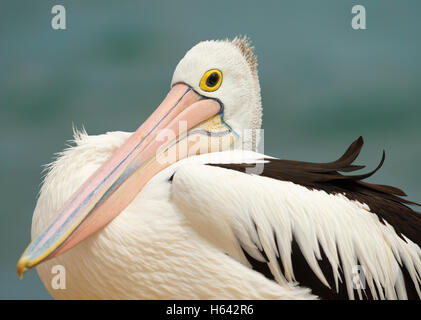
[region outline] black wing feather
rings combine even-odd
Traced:
[[[389,223],[400,237],[406,241],[404,236],[421,247],[421,214],[411,209],[408,205],[419,205],[419,204],[400,197],[407,196],[401,189],[391,186],[368,183],[363,180],[371,176],[379,170],[385,161],[385,151],[377,168],[367,174],[351,175],[343,175],[342,172],[353,172],[366,167],[352,164],[358,156],[364,143],[363,138],[360,137],[352,143],[341,157],[335,161],[324,163],[318,163],[266,158],[261,175],[267,177],[279,180],[288,181],[305,186],[310,189],[322,190],[331,194],[342,194],[351,200],[356,200],[369,206],[371,212],[377,215],[382,223]],[[332,267],[322,251],[322,259],[318,262],[332,289],[328,288],[321,283],[306,262],[295,240],[292,241],[292,257],[296,279],[302,285],[312,288],[314,293],[325,299],[345,299],[347,295],[345,285],[340,283],[337,293],[334,287]],[[273,276],[265,263],[259,262],[251,257],[245,252],[247,258],[255,269],[273,280]],[[402,267],[409,299],[417,299],[418,295],[411,279],[405,267]],[[208,164],[211,165],[246,173],[246,168],[253,167],[257,164]],[[371,299],[372,297],[368,289],[365,298]],[[277,262],[282,266],[282,261]]]

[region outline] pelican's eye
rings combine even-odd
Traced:
[[[212,70],[207,71],[203,76],[200,82],[200,88],[205,91],[210,92],[217,90],[220,86],[222,82],[222,74],[220,70],[216,69],[212,69]]]

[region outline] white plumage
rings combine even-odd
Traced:
[[[246,137],[244,130],[261,128],[261,102],[256,60],[247,41],[242,38],[231,41],[203,42],[190,50],[177,66],[172,82],[172,91],[145,127],[140,127],[136,133],[114,132],[90,137],[84,132],[75,132],[74,145],[61,153],[48,168],[34,213],[32,227],[32,242],[17,264],[19,275],[35,265],[44,284],[54,298],[63,299],[314,299],[319,298],[296,277],[296,256],[298,250],[318,283],[335,294],[343,285],[349,298],[364,298],[367,294],[376,299],[406,299],[409,284],[421,298],[421,250],[418,244],[401,234],[363,201],[352,200],[343,192],[328,192],[282,179],[276,179],[222,168],[220,164],[264,164],[271,159],[259,153],[243,150],[243,145],[254,150],[259,138],[258,132]],[[188,148],[188,157],[165,168],[156,164],[157,153],[152,157],[154,142],[152,136],[161,124],[172,125],[170,117],[177,111],[179,117],[196,121],[186,132],[178,134],[174,144],[167,144],[162,154],[193,138],[204,136],[205,155]],[[200,77],[211,69],[221,72],[217,90],[202,90]],[[66,290],[52,289],[52,266],[64,265],[66,272]],[[398,197],[400,190],[384,186],[366,185],[402,208]],[[355,286],[355,268],[361,265],[365,270],[366,290]],[[231,145],[230,150],[215,152],[213,145],[226,136]],[[257,261],[269,267],[273,281],[252,268]],[[147,181],[139,193],[130,198],[122,190],[134,192],[137,181]],[[201,118],[194,109],[209,114],[204,121],[196,125]],[[358,167],[347,163],[342,171],[355,171]],[[113,206],[106,202],[110,197],[117,204],[118,212],[113,212]],[[328,177],[335,176],[335,170],[322,168]],[[330,266],[332,274],[328,274],[321,266],[322,262]],[[310,175],[321,169],[310,163]],[[347,155],[352,163],[358,151]],[[286,168],[298,166],[291,161]],[[130,180],[134,176],[140,180]]]
[[[328,285],[316,261],[320,258],[319,243],[332,264],[337,282],[345,281],[352,299],[352,268],[359,260],[369,269],[367,281],[369,289],[375,294],[374,286],[383,287],[386,293],[378,298],[406,298],[405,287],[399,263],[401,259],[418,283],[421,270],[421,249],[409,240],[405,241],[398,237],[390,225],[384,224],[364,205],[340,195],[330,195],[323,191],[313,191],[295,184],[203,165],[207,163],[242,163],[253,162],[263,157],[260,153],[229,151],[221,153],[212,153],[186,159],[175,164],[154,177],[130,205],[106,227],[68,252],[37,267],[40,277],[54,298],[123,299],[207,299],[314,299],[308,289],[296,287],[291,259],[291,241],[294,234],[310,266],[324,284]],[[123,132],[113,132],[93,137],[80,132],[75,135],[75,146],[64,151],[50,167],[43,184],[33,217],[32,238],[36,237],[68,198],[131,134]],[[264,250],[271,262],[270,266],[278,284],[250,269],[240,247],[241,245],[257,260],[264,261],[260,251]],[[62,264],[67,270],[67,290],[55,290],[51,289],[52,265]],[[276,248],[281,248],[279,253],[284,263],[284,275],[275,261],[278,255]],[[339,277],[339,254],[343,262],[345,280]],[[276,232],[277,246],[271,230]],[[174,174],[173,181],[168,180]]]
[[[236,261],[203,238],[173,201],[174,193],[169,179],[174,171],[182,163],[177,163],[154,177],[130,205],[107,226],[71,250],[38,266],[37,270],[41,279],[53,297],[59,299],[250,299],[306,299],[313,298],[308,289],[289,286],[281,286]],[[32,238],[35,238],[71,195],[130,135],[124,132],[112,132],[102,135],[92,137],[82,133],[75,136],[75,146],[63,152],[51,166],[43,184],[34,214],[32,228]],[[50,268],[58,264],[65,266],[67,288],[63,290],[55,290],[50,286],[53,275]],[[221,155],[207,154],[196,158],[199,163],[211,161],[213,156],[221,160]],[[243,155],[239,154],[236,159],[247,159]],[[193,158],[184,161],[192,162]]]
[[[209,241],[234,257],[240,254],[239,245],[246,249],[256,260],[266,262],[260,252],[264,250],[269,260],[269,266],[279,284],[295,281],[291,256],[291,243],[294,235],[303,254],[313,271],[322,282],[329,287],[317,261],[321,259],[319,244],[333,267],[336,287],[339,281],[345,281],[349,298],[354,298],[353,285],[353,268],[360,264],[366,267],[367,284],[375,298],[406,299],[405,287],[399,257],[404,257],[403,263],[413,276],[419,293],[417,274],[421,274],[421,249],[409,239],[402,240],[388,223],[381,223],[376,214],[372,213],[367,205],[349,199],[342,195],[334,195],[318,190],[310,190],[305,187],[286,181],[280,181],[264,177],[249,175],[225,169],[199,165],[185,165],[178,170],[174,178],[173,195],[174,200],[192,223],[193,227]],[[285,276],[281,272],[277,260],[279,255],[284,264]],[[340,258],[346,279],[341,279],[339,272]],[[381,294],[384,288],[385,292],[384,296],[377,297],[375,285]]]

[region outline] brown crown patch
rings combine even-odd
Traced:
[[[239,49],[245,58],[250,67],[251,70],[254,75],[257,76],[257,58],[255,54],[254,53],[254,48],[251,43],[251,40],[246,36],[238,36],[240,37],[236,37],[230,42]]]

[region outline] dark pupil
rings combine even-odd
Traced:
[[[213,87],[217,84],[219,80],[219,76],[218,73],[215,72],[208,76],[208,77],[206,81],[206,85],[209,87]]]

